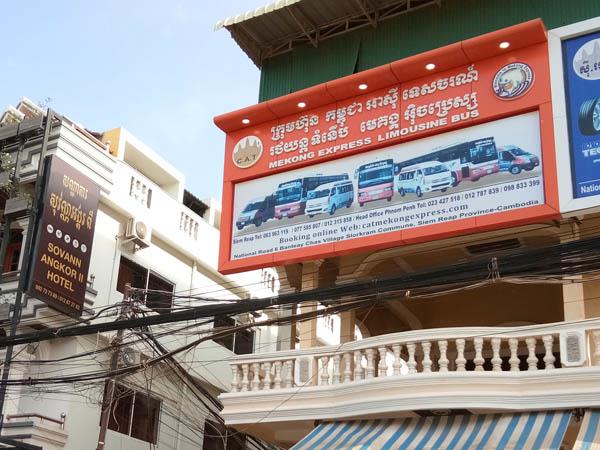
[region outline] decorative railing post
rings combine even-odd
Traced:
[[[502,370],[501,366],[502,360],[500,356],[501,340],[500,338],[492,338],[491,343],[493,355],[491,360],[492,364],[492,371],[500,371]]]
[[[401,373],[401,345],[399,344],[393,344],[392,346],[392,350],[394,354],[393,373],[395,375],[400,375]]]
[[[422,343],[421,341],[421,346],[423,353],[422,368],[423,366],[423,373],[430,373],[431,371],[432,362],[430,358],[430,356],[431,342],[427,341],[423,341]]]
[[[256,362],[252,364],[253,377],[251,383],[251,389],[252,391],[256,391],[260,390],[260,364]]]
[[[281,389],[282,385],[282,362],[277,360],[274,364],[275,368],[275,374],[274,381],[273,385],[274,389]]]
[[[465,371],[466,369],[465,364],[466,366],[466,359],[464,355],[465,345],[465,339],[456,339],[457,356],[455,361],[456,363],[456,371]]]
[[[415,343],[407,343],[406,345],[408,352],[408,362],[407,362],[409,374],[414,374],[417,372],[416,367],[417,365],[415,357],[416,345]]]
[[[362,360],[362,351],[358,350],[354,352],[354,381],[359,381],[363,379],[363,375]]]
[[[556,359],[553,353],[553,343],[554,339],[552,335],[544,335],[542,338],[545,350],[545,355],[543,359],[545,364],[545,369],[554,369],[555,367],[554,362],[555,364]]]
[[[284,384],[285,388],[289,388],[293,387],[294,373],[294,361],[292,360],[287,360],[286,362],[285,360],[286,370]]]
[[[385,377],[387,374],[387,368],[388,370],[386,358],[387,354],[387,349],[385,346],[381,346],[378,348],[379,354],[378,375],[378,377]]]
[[[239,390],[239,380],[238,376],[239,372],[239,368],[237,364],[233,364],[231,365],[232,375],[231,388],[231,392],[238,392]]]
[[[352,381],[352,354],[350,353],[344,353],[343,357],[344,367],[344,374],[343,383],[348,383]]]
[[[325,385],[329,384],[329,356],[322,356],[321,359],[322,368],[321,377],[321,384]]]
[[[335,384],[339,384],[341,380],[340,365],[341,356],[339,354],[335,354],[333,357],[333,370],[332,383]]]
[[[483,365],[485,361],[482,355],[483,343],[484,342],[482,337],[476,337],[475,339],[474,337],[475,356],[473,360],[475,364],[475,371],[482,371],[484,370]]]
[[[374,377],[375,373],[374,360],[374,352],[375,352],[373,348],[370,348],[366,349],[367,364],[366,375],[366,379],[370,379]]]
[[[448,343],[446,340],[442,340],[437,342],[438,347],[440,354],[440,356],[438,362],[439,368],[439,372],[448,372],[448,367],[449,361],[447,357],[447,349]]]
[[[510,338],[509,341],[509,347],[511,356],[510,357],[509,361],[510,367],[510,371],[519,371],[519,367],[520,361],[518,357],[518,339],[514,338]]]
[[[242,364],[242,374],[241,391],[244,392],[248,391],[249,383],[249,376],[248,378],[249,370],[249,365],[247,364]]]
[[[538,370],[537,363],[539,362],[535,353],[536,342],[536,338],[530,337],[525,340],[528,350],[528,359],[527,357],[528,369],[529,371],[533,371]]]
[[[266,362],[264,363],[264,367],[265,375],[262,384],[262,389],[265,390],[270,390],[271,388],[271,373],[272,363],[270,362]]]

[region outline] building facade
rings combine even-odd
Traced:
[[[26,98],[3,114],[0,128],[2,237],[3,267],[0,283],[0,298],[5,308],[3,323],[8,334],[21,278],[25,275],[29,226],[35,187],[42,182],[38,171],[42,155],[61,161],[99,187],[100,192],[85,286],[85,300],[80,317],[69,317],[31,295],[24,296],[17,335],[61,327],[152,316],[228,300],[248,299],[275,295],[279,288],[277,273],[269,268],[226,277],[217,272],[220,205],[213,199],[201,200],[185,189],[184,175],[123,127],[97,134],[59,114],[52,116],[46,142],[44,136],[49,115]],[[251,324],[261,319],[247,315],[166,324],[127,330],[115,344],[116,332],[52,339],[14,347],[11,361],[2,436],[47,449],[71,449],[96,448],[107,379],[91,375],[143,364],[145,369],[117,377],[104,449],[143,449],[151,445],[163,449],[232,448],[264,448],[239,434],[229,435],[219,418],[218,393],[228,389],[231,372],[225,361],[234,355],[269,349],[274,341],[270,327],[247,328],[220,339],[207,339],[157,364],[149,364],[153,358],[185,346],[215,330],[231,328],[237,324]],[[124,296],[127,284],[136,289],[129,304]],[[118,355],[116,367],[110,367],[113,349]],[[66,273],[62,265],[52,263],[56,272]]]
[[[569,9],[559,2],[341,2],[327,9],[310,0],[272,4],[220,22],[261,71],[260,103],[214,118],[227,137],[224,200],[220,266],[223,273],[278,264],[283,292],[314,292],[314,302],[303,300],[294,314],[316,313],[345,301],[348,308],[325,319],[298,320],[279,334],[293,336],[290,347],[269,354],[236,357],[232,364],[232,391],[221,395],[226,423],[287,448],[584,448],[595,441],[600,392],[597,387],[600,328],[595,243],[600,202],[597,192],[599,129],[591,119],[600,94],[597,71],[600,24],[596,2],[580,2]],[[275,219],[259,228],[235,229],[232,225],[249,196],[275,195]],[[331,184],[353,181],[351,201]]]

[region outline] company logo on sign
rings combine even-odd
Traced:
[[[580,77],[587,80],[596,80],[600,79],[600,38],[594,39],[587,42],[578,49],[573,59],[573,67],[576,74]]]
[[[493,90],[497,97],[504,100],[511,100],[519,97],[523,95],[530,89],[533,84],[534,78],[533,72],[530,66],[524,63],[516,62],[504,66],[498,71],[494,77],[492,85]]]
[[[263,152],[263,145],[261,139],[255,136],[247,136],[239,140],[234,149],[232,155],[233,163],[240,168],[249,168],[258,162]]]

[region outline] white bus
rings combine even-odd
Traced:
[[[453,178],[451,172],[446,165],[437,161],[427,161],[402,168],[398,176],[398,181],[397,188],[400,195],[404,197],[407,192],[415,193],[420,198],[426,192],[440,191],[445,192],[453,183]]]

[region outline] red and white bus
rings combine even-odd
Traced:
[[[498,151],[493,137],[487,137],[434,149],[431,153],[405,161],[396,164],[396,173],[399,173],[403,167],[430,161],[438,161],[443,163],[451,172],[453,186],[457,185],[463,180],[468,179],[472,181],[476,181],[486,175],[499,172]]]
[[[278,188],[275,194],[276,198],[275,203],[275,218],[280,219],[284,217],[292,217],[304,214],[306,205],[307,193],[313,190],[318,186],[323,184],[350,179],[346,173],[339,175],[320,175],[301,178],[279,184]]]
[[[395,167],[393,159],[384,160],[370,163],[359,166],[355,174],[357,181],[358,202],[361,207],[367,202],[384,199],[390,202],[393,196],[394,174]]]

